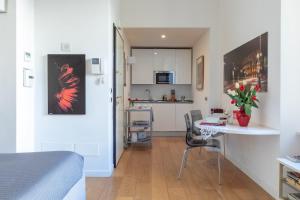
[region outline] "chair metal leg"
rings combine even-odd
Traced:
[[[218,174],[219,178],[219,185],[221,185],[221,169],[220,156],[220,152],[218,152],[218,172],[219,176]]]
[[[187,155],[189,150],[188,146],[184,151],[184,153],[182,159],[181,165],[179,173],[177,177],[177,179],[180,179],[181,178],[182,170],[185,164]]]
[[[191,149],[189,148],[187,148],[187,151],[185,157],[184,164],[184,168],[188,167],[187,166],[187,162],[189,154]]]
[[[200,157],[202,154],[202,147],[200,147],[199,152]]]

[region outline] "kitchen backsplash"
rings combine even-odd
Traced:
[[[164,85],[160,84],[162,85],[131,85],[131,89],[130,96],[132,98],[147,99],[148,97],[148,93],[144,90],[149,89],[151,92],[152,98],[155,99],[162,99],[162,95],[167,95],[169,99],[170,98],[171,90],[174,89],[176,90],[176,98],[179,99],[180,99],[181,96],[185,96],[187,100],[192,100],[192,85]]]

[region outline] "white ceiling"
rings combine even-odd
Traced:
[[[203,33],[209,29],[203,28],[123,28],[125,34],[131,46],[148,47],[193,47],[194,45],[200,38]],[[166,38],[164,39],[161,38],[161,35],[166,35]]]

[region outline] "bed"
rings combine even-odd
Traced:
[[[55,152],[18,153],[16,154],[0,154],[0,199],[3,200],[85,200],[85,180],[83,172],[83,168],[84,160],[82,156],[73,152],[61,151],[57,151]]]

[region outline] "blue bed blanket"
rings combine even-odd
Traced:
[[[62,200],[73,186],[80,180],[83,174],[83,169],[84,161],[83,157],[76,153],[63,151],[55,152],[45,152],[27,153],[5,154],[0,154],[0,200]]]

